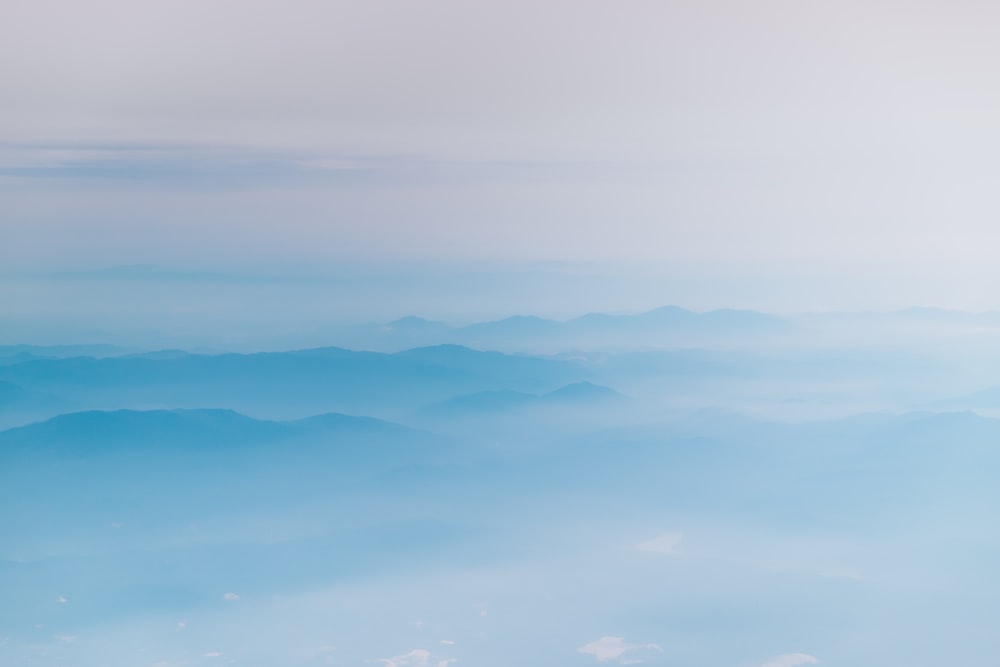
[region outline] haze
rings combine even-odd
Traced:
[[[326,262],[348,259],[755,261],[787,269],[822,261],[848,273],[855,263],[918,277],[927,263],[943,281],[959,266],[977,265],[977,278],[995,281],[996,154],[1000,133],[995,6],[977,2],[673,2],[417,3],[325,2],[20,2],[8,2],[0,37],[0,125],[4,241],[0,261],[8,268],[93,268],[137,264],[214,268],[236,262]]]
[[[999,649],[996,515],[1000,512],[1000,234],[1000,166],[1000,5],[981,2],[759,0],[431,2],[203,0],[5,0],[0,13],[0,665],[16,667],[812,667],[928,667],[990,663]]]

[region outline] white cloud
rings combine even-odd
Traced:
[[[223,599],[226,601],[236,601],[240,599],[240,596],[237,594],[228,592],[223,595]]]
[[[806,665],[816,664],[820,661],[816,657],[803,653],[793,653],[780,655],[760,665],[759,667],[799,667]]]
[[[663,650],[658,645],[649,643],[645,644],[634,644],[628,643],[621,637],[606,636],[579,648],[578,652],[593,656],[599,661],[605,661],[619,659],[626,653],[642,649],[654,650],[658,651]],[[635,664],[639,660],[631,659],[622,659],[620,664]]]
[[[683,540],[683,534],[679,532],[670,532],[649,540],[641,542],[634,547],[638,550],[666,555],[677,555],[679,546]]]
[[[401,655],[390,658],[380,659],[385,667],[428,667],[430,663],[431,653],[425,649],[418,648]]]

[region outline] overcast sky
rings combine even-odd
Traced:
[[[205,265],[340,259],[648,260],[934,264],[940,267],[1000,261],[998,188],[1000,144],[1000,5],[991,2],[702,0],[639,2],[407,2],[7,0],[0,29],[0,191],[2,206],[0,261],[10,267],[102,266],[140,263]]]

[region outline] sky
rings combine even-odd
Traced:
[[[0,265],[11,271],[89,269],[143,264],[189,269],[332,264],[345,261],[637,262],[725,267],[741,279],[766,269],[789,277],[822,266],[828,279],[861,275],[900,302],[987,308],[1000,254],[997,183],[1000,140],[1000,49],[993,34],[1000,8],[987,2],[784,1],[528,2],[93,1],[8,0],[0,38]],[[886,270],[945,286],[930,298],[879,285]],[[832,300],[823,295],[784,304],[820,308]]]
[[[431,667],[526,664],[775,667],[971,664],[997,652],[999,537],[983,529],[998,513],[998,422],[966,410],[998,414],[996,318],[917,310],[882,317],[865,311],[925,306],[1000,312],[1000,2],[959,0],[0,0],[0,345],[68,345],[64,350],[0,349],[0,418],[0,459],[0,531],[0,620],[0,662],[23,665],[333,664]],[[665,310],[650,318],[587,318],[574,329],[526,318],[456,333],[459,326],[524,314],[567,320],[589,313],[632,314],[671,304],[698,311],[735,307],[788,315],[782,321],[731,313],[699,318]],[[501,356],[486,345],[506,348],[559,358]],[[342,421],[343,414],[391,418],[396,424]]]

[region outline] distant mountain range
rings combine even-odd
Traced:
[[[629,399],[610,388],[584,381],[567,385],[546,394],[539,395],[507,390],[484,391],[461,395],[427,407],[426,411],[433,414],[453,414],[457,415],[500,412],[531,407],[594,406],[610,402],[623,403]]]
[[[283,422],[255,419],[228,409],[139,410],[87,411],[64,414],[36,423],[0,431],[0,458],[22,451],[38,452],[40,448],[53,449],[65,453],[85,453],[97,450],[108,451],[122,447],[134,450],[164,446],[184,450],[308,438],[317,439],[360,437],[424,437],[430,435],[401,425],[374,418],[332,413]]]
[[[992,411],[1000,410],[1000,387],[991,387],[962,395],[933,402],[929,407],[936,409],[953,410],[958,409]]]
[[[5,365],[38,359],[65,358],[82,356],[97,357],[104,357],[119,356],[134,351],[129,348],[106,344],[78,345],[51,345],[47,346],[21,344],[17,345],[0,345],[0,365]]]
[[[341,344],[372,349],[392,349],[432,343],[449,343],[506,350],[565,349],[630,345],[672,345],[697,341],[703,343],[789,333],[796,329],[790,321],[777,316],[754,311],[725,309],[697,312],[674,306],[668,306],[641,313],[620,315],[593,313],[565,321],[522,315],[457,327],[441,322],[410,316],[387,323],[346,328],[333,333]]]
[[[587,368],[573,361],[478,351],[455,345],[443,345],[390,354],[331,348],[269,353],[206,355],[173,351],[102,358],[84,357],[37,359],[0,366],[0,413],[17,410],[29,394],[57,398],[60,412],[90,408],[229,407],[242,411],[280,413],[283,405],[295,413],[345,412],[384,415],[387,411],[399,413],[462,393],[503,389],[530,392],[545,391],[586,378]]]
[[[512,352],[546,353],[593,349],[701,348],[772,340],[827,328],[837,332],[841,326],[878,323],[906,330],[918,322],[930,326],[1000,328],[1000,311],[973,312],[933,307],[913,307],[890,311],[837,311],[809,312],[782,316],[753,310],[724,308],[700,312],[672,305],[632,314],[589,313],[566,321],[522,314],[495,320],[457,325],[413,315],[386,322],[332,326],[325,329],[326,342],[333,346],[355,350],[394,352],[423,347],[456,346]],[[68,358],[84,356],[99,358],[129,356],[163,358],[187,354],[181,350],[143,350],[109,344],[67,345],[19,345],[0,345],[0,366],[38,359]]]

